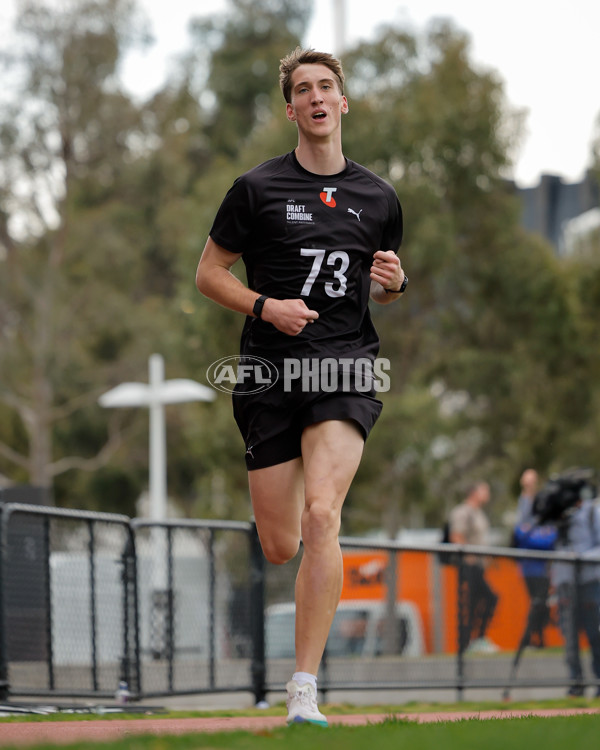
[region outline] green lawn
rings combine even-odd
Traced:
[[[130,737],[116,742],[102,743],[78,743],[67,746],[71,750],[212,750],[223,748],[229,750],[266,750],[283,747],[287,750],[361,750],[368,748],[375,750],[505,750],[563,750],[567,748],[595,748],[600,732],[600,714],[570,717],[487,720],[467,720],[435,724],[418,724],[391,718],[382,724],[362,727],[339,727],[324,729],[307,725],[300,725],[255,733],[239,732],[177,736]],[[35,750],[56,750],[56,745],[37,745]]]

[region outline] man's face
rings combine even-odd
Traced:
[[[488,483],[483,483],[478,486],[477,491],[477,495],[480,508],[485,505],[489,502],[490,498],[490,489]]]
[[[534,495],[537,489],[538,479],[537,473],[533,469],[528,469],[522,474],[521,481],[521,485],[523,493],[527,495]]]
[[[312,139],[325,139],[329,137],[340,128],[341,115],[348,111],[348,104],[345,96],[341,94],[337,79],[333,72],[326,66],[322,64],[305,64],[298,67],[292,75],[291,102],[286,105],[286,112],[289,120],[295,122],[302,133]]]

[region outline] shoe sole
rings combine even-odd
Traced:
[[[323,727],[328,727],[328,722],[325,720],[318,720],[308,719],[298,716],[287,720],[288,725],[294,724],[298,724],[307,723]]]

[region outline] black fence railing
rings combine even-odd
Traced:
[[[293,588],[298,563],[276,566],[265,563],[253,523],[192,520],[145,521],[122,516],[12,503],[0,504],[0,696],[130,698],[209,693],[250,692],[257,702],[282,689],[294,668],[294,619]],[[472,691],[499,689],[505,697],[519,689],[568,689],[578,695],[588,686],[599,687],[584,640],[576,631],[585,629],[585,610],[600,603],[599,563],[564,553],[528,552],[514,549],[431,545],[409,546],[391,542],[343,538],[344,586],[319,676],[319,688],[325,695],[350,691],[423,691],[431,696],[454,690],[459,700]],[[541,580],[556,565],[563,565],[563,583],[536,600],[528,594],[526,575],[533,567]],[[575,663],[574,645],[581,653],[582,668],[576,673],[566,667]]]
[[[20,695],[112,696],[119,681],[137,686],[135,663],[137,580],[135,573],[135,546],[128,517],[57,509],[31,505],[5,504],[0,509],[0,672],[6,693],[14,693],[15,687]]]
[[[140,603],[139,623],[140,643],[139,660],[141,675],[139,694],[147,697],[162,695],[248,691],[262,701],[265,693],[264,642],[262,638],[264,610],[262,602],[265,564],[260,551],[254,526],[250,523],[180,520],[157,523],[134,519],[131,525],[136,544]]]

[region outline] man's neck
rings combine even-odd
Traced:
[[[309,172],[320,175],[332,175],[343,171],[346,166],[346,161],[339,144],[314,144],[305,142],[299,144],[295,151],[296,157],[300,165]]]

